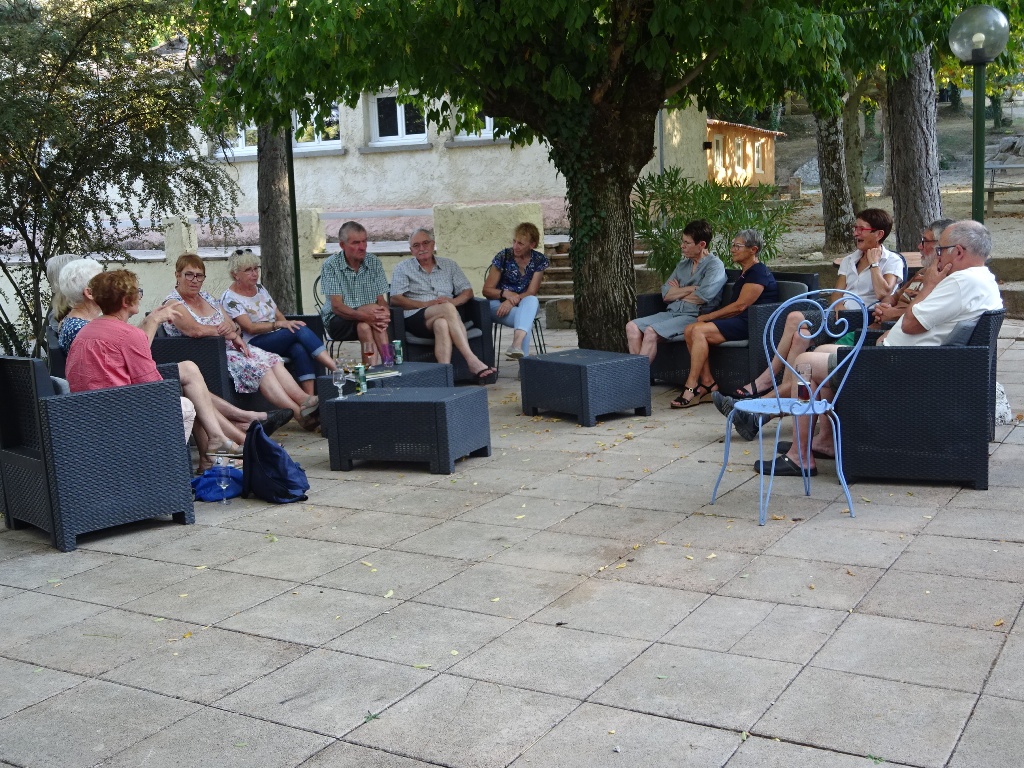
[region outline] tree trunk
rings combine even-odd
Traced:
[[[1002,93],[998,93],[989,97],[989,103],[991,106],[993,117],[993,128],[997,130],[1003,126],[1002,113],[1003,115],[1002,102]]]
[[[848,77],[848,83],[851,87],[843,112],[844,153],[846,165],[846,175],[853,211],[859,211],[866,207],[865,200],[863,145],[859,122],[860,108],[862,94],[868,89],[869,81],[854,82]]]
[[[850,252],[853,246],[852,228],[854,224],[854,216],[847,179],[842,121],[842,115],[831,116],[815,113],[816,139],[825,231],[824,253]]]
[[[935,85],[930,60],[930,46],[914,54],[908,73],[903,77],[889,76],[889,91],[890,123],[892,130],[892,146],[899,150],[892,152],[895,249],[900,250],[916,250],[922,228],[940,217],[941,205],[938,173],[939,169],[936,129],[937,114]]]
[[[893,188],[892,177],[891,150],[891,125],[887,92],[889,87],[885,84],[879,97],[879,112],[882,135],[882,140],[880,144],[881,159],[883,164],[883,185],[881,195],[885,197],[891,197]]]
[[[949,86],[950,96],[950,107],[951,111],[960,114],[964,111],[963,103],[960,89],[958,85],[951,82]]]
[[[642,169],[653,155],[656,120],[663,98],[663,86],[658,82],[637,82],[627,104],[594,104],[587,116],[575,121],[565,121],[572,132],[550,140],[552,161],[566,179],[574,286],[575,312],[579,348],[626,352],[625,325],[636,316],[635,276],[633,259],[634,231],[631,213],[631,193]],[[587,130],[587,125],[600,125],[601,131]]]
[[[287,162],[287,143],[291,138],[287,130],[274,131],[267,126],[259,126],[258,131],[258,205],[260,242],[262,269],[261,281],[284,313],[295,312],[296,301]]]

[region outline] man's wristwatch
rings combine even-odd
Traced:
[[[871,263],[873,264],[869,264],[869,268],[880,268],[880,263]]]

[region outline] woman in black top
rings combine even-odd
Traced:
[[[743,271],[734,284],[731,301],[712,312],[698,316],[696,321],[686,328],[684,336],[690,355],[690,367],[684,389],[671,404],[671,408],[686,408],[711,400],[711,393],[717,390],[717,385],[712,377],[708,363],[709,348],[728,341],[748,338],[748,309],[751,305],[778,301],[778,288],[774,276],[757,258],[764,244],[763,236],[758,230],[748,229],[740,232],[734,237],[731,246],[732,261]]]

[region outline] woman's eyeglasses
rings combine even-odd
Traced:
[[[206,279],[206,275],[201,273],[187,272],[183,272],[182,276],[186,281],[202,283]]]

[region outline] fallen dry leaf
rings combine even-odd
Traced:
[[[994,622],[993,626],[995,627],[999,627],[1004,625],[1004,623],[1005,623],[1003,619],[998,619],[998,620]]]

